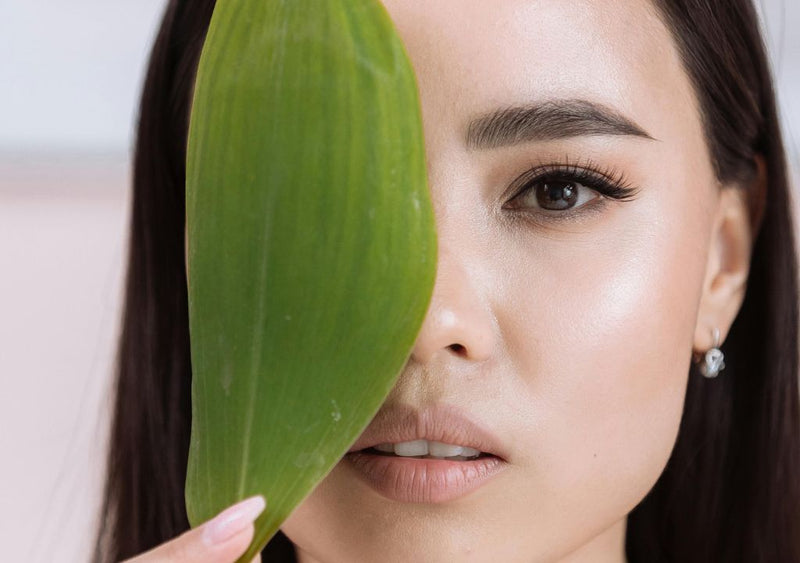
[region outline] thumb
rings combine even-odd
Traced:
[[[132,559],[127,563],[232,563],[244,553],[252,540],[254,533],[253,522],[264,509],[266,504],[264,498],[258,495],[240,502],[228,508],[210,520],[195,528],[188,531],[174,539]]]

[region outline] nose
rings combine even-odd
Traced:
[[[475,362],[485,361],[491,357],[495,340],[495,320],[484,292],[479,291],[479,268],[474,262],[471,266],[452,248],[443,246],[440,239],[436,279],[430,305],[410,357],[423,364],[431,362],[442,356],[455,356]]]

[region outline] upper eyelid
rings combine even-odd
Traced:
[[[639,189],[631,184],[627,179],[624,174],[613,169],[601,167],[591,162],[584,164],[571,163],[565,158],[564,163],[558,164],[553,163],[541,164],[535,164],[517,177],[512,181],[508,195],[512,199],[521,193],[531,182],[553,177],[561,177],[565,179],[576,178],[586,188],[598,191],[590,182],[606,184],[602,187],[612,186],[624,192],[628,192],[627,197],[633,197],[638,193]]]

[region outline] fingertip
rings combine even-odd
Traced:
[[[263,496],[257,495],[240,502],[226,509],[204,525],[202,534],[203,540],[207,545],[218,545],[226,543],[239,534],[249,528],[251,536],[253,532],[253,521],[265,510],[266,502]]]

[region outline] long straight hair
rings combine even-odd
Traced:
[[[728,186],[747,186],[758,154],[765,160],[768,182],[762,227],[755,238],[746,298],[723,347],[728,367],[718,379],[690,377],[678,439],[665,470],[652,490],[628,517],[626,548],[630,562],[800,562],[800,395],[798,391],[798,308],[797,269],[786,165],[770,71],[752,0],[653,0],[656,10],[671,31],[698,100],[712,163],[719,181]],[[189,443],[191,374],[184,247],[185,205],[185,159],[190,101],[196,69],[215,0],[169,0],[151,55],[141,101],[133,171],[133,200],[124,312],[117,359],[115,407],[107,465],[107,479],[94,560],[99,563],[131,557],[179,535],[189,527],[184,504],[184,484]],[[293,544],[279,531],[262,554],[265,562],[295,562]]]

